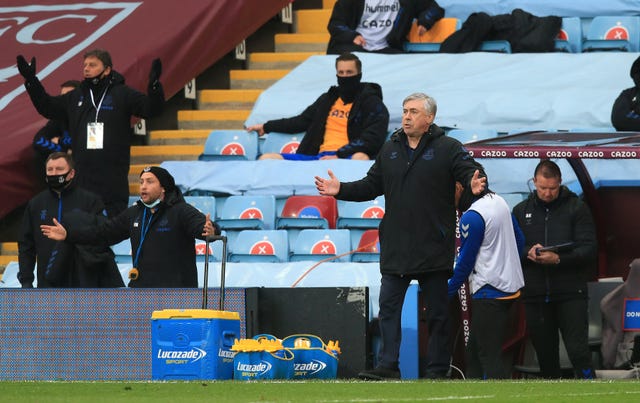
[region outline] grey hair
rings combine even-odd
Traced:
[[[435,116],[437,111],[437,104],[434,98],[431,97],[424,93],[413,93],[406,97],[403,101],[403,107],[408,101],[418,100],[423,101],[426,112]]]

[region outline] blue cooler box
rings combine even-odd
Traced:
[[[152,312],[152,380],[217,380],[232,379],[234,370],[233,364],[235,352],[230,350],[235,338],[240,338],[240,320],[238,312],[234,312],[200,309],[168,309]]]

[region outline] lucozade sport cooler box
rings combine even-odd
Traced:
[[[152,380],[195,380],[218,379],[233,379],[233,370],[234,352],[230,350],[236,338],[240,338],[240,318],[237,312],[202,309],[168,309],[152,312]]]

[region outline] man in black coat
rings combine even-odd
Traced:
[[[256,131],[260,136],[270,132],[292,133],[305,133],[295,154],[264,154],[261,159],[313,160],[341,158],[359,160],[374,159],[387,136],[389,113],[382,101],[382,91],[377,83],[361,83],[362,73],[361,62],[357,56],[347,53],[336,58],[336,70],[338,86],[333,86],[300,114],[293,117],[268,121],[263,124],[258,124],[247,127],[247,131]]]
[[[119,215],[97,226],[64,228],[58,221],[54,220],[54,225],[45,225],[41,227],[44,235],[55,240],[68,240],[82,244],[113,245],[130,237],[133,266],[129,274],[129,287],[198,287],[194,238],[204,239],[208,236],[219,234],[219,229],[211,220],[209,214],[204,215],[185,201],[171,174],[161,167],[153,166],[144,168],[140,176],[140,200]]]
[[[129,193],[128,175],[130,163],[131,116],[149,118],[162,114],[164,95],[159,79],[161,72],[161,64],[159,58],[153,61],[149,77],[149,82],[146,95],[126,85],[124,77],[113,69],[110,53],[97,49],[85,53],[83,72],[84,80],[79,88],[64,95],[52,96],[48,94],[36,76],[35,57],[28,64],[22,55],[17,57],[17,63],[20,73],[25,79],[25,87],[35,107],[40,114],[50,119],[59,119],[67,122],[78,173],[77,181],[80,186],[101,196],[110,218],[127,208]]]
[[[434,99],[420,92],[408,96],[403,102],[402,129],[395,132],[385,144],[365,177],[355,182],[341,182],[329,171],[329,179],[314,178],[319,194],[333,196],[342,200],[361,201],[370,200],[384,194],[386,210],[379,227],[381,250],[380,260],[381,282],[379,301],[379,317],[381,340],[377,368],[359,374],[360,378],[377,380],[400,378],[398,363],[401,334],[401,314],[405,295],[411,280],[418,280],[426,303],[427,324],[429,335],[425,376],[429,378],[443,378],[447,375],[451,358],[448,283],[452,271],[455,254],[456,213],[455,202],[456,181],[464,184],[465,191],[478,195],[486,188],[486,177],[481,177],[478,165],[459,141],[445,135],[444,130],[433,123],[437,107]]]
[[[95,221],[100,216],[104,217],[104,205],[98,196],[79,187],[75,182],[75,171],[71,155],[63,152],[56,152],[49,155],[46,161],[46,181],[50,188],[43,191],[30,200],[25,211],[19,243],[19,269],[18,278],[23,288],[32,288],[34,280],[34,268],[37,262],[37,288],[58,287],[120,287],[124,285],[116,265],[113,252],[107,247],[93,247],[81,246],[69,243],[62,244],[46,238],[40,231],[40,226],[50,224],[55,220],[65,223],[84,213],[85,220]]]
[[[419,34],[426,32],[440,19],[444,17],[445,11],[439,6],[435,0],[389,0],[378,2],[373,8],[364,0],[337,0],[335,4],[327,27],[330,34],[330,38],[326,54],[339,54],[346,52],[400,53],[409,32],[414,19],[417,19]]]
[[[561,333],[576,376],[580,379],[595,379],[588,341],[588,286],[589,274],[594,272],[597,255],[597,247],[594,223],[587,205],[563,185],[560,168],[553,161],[543,160],[537,165],[534,175],[535,190],[528,198],[514,207],[513,214],[525,236],[525,249],[527,253],[522,259],[522,263],[525,285],[522,291],[529,334],[539,362],[542,376],[546,378],[561,378],[559,358],[559,332]]]
[[[630,75],[635,85],[622,91],[615,101],[613,105],[611,116],[611,121],[616,130],[621,131],[640,131],[640,57],[633,62],[630,71]]]

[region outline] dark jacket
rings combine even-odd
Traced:
[[[104,123],[104,144],[102,149],[87,149],[87,124],[96,120],[96,110],[92,102],[88,83],[84,81],[80,87],[63,95],[49,96],[38,79],[24,84],[37,111],[46,118],[66,121],[72,141],[78,185],[101,196],[108,208],[114,201],[118,201],[122,208],[126,207],[129,194],[128,177],[130,157],[131,116],[149,118],[161,114],[164,102],[162,86],[150,87],[148,96],[126,85],[123,76],[113,70],[99,89],[94,90],[94,105],[98,105],[106,88],[106,93],[98,115],[98,121]]]
[[[54,152],[66,152],[71,149],[72,141],[65,122],[54,120],[50,120],[35,134],[32,144],[34,150],[35,168],[35,172],[42,189],[46,188],[46,184],[43,173],[46,171],[46,160],[48,156]],[[54,143],[52,139],[58,136],[58,142]]]
[[[335,3],[327,28],[330,34],[330,39],[327,50],[327,54],[339,54],[348,49],[344,45],[351,46],[355,37],[361,34],[356,31],[363,15],[365,0],[339,0]],[[393,24],[393,29],[387,37],[387,41],[390,47],[401,50],[414,19],[418,19],[418,24],[430,29],[438,20],[444,17],[445,11],[433,0],[399,0],[400,8],[398,15]]]
[[[389,113],[382,101],[382,89],[377,83],[361,83],[361,89],[354,102],[348,118],[347,129],[349,143],[338,150],[337,154],[339,158],[346,158],[357,152],[362,152],[374,159],[387,136]],[[268,121],[264,125],[265,132],[297,133],[306,132],[297,150],[297,154],[317,155],[324,139],[327,118],[331,107],[339,97],[338,86],[333,86],[299,115],[289,118]]]
[[[638,57],[631,66],[630,75],[634,82],[635,86],[622,91],[615,101],[612,110],[611,119],[612,123],[616,130],[621,131],[640,131],[640,57]]]
[[[554,16],[538,17],[520,9],[514,9],[511,14],[504,14],[492,16],[482,12],[471,14],[463,24],[461,28],[445,39],[441,45],[440,52],[445,53],[461,53],[475,51],[479,49],[481,42],[492,40],[507,40],[510,44],[512,53],[531,52],[553,52],[555,48],[555,40],[561,28],[562,22],[561,17]]]
[[[558,198],[550,204],[543,203],[533,191],[527,199],[514,206],[513,213],[525,236],[525,252],[522,263],[525,285],[523,289],[523,297],[529,300],[547,298],[556,300],[563,298],[587,297],[587,282],[595,267],[597,256],[597,247],[594,223],[588,206],[566,187],[562,186]],[[540,265],[526,258],[526,253],[537,243],[545,246],[559,245],[573,241],[574,246],[559,251],[560,261],[559,265]]]
[[[68,228],[68,240],[76,242],[105,244],[112,245],[130,237],[133,262],[136,264],[136,256],[141,240],[143,222],[149,228],[142,243],[137,261],[139,276],[137,280],[130,280],[128,287],[198,287],[194,238],[203,239],[202,234],[205,221],[205,216],[185,201],[180,191],[175,187],[173,191],[167,192],[164,200],[156,208],[157,210],[153,213],[139,201],[114,218],[108,220],[97,227]]]
[[[55,284],[49,281],[46,275],[56,242],[43,236],[40,228],[41,224],[53,225],[53,217],[60,219],[64,226],[67,216],[75,212],[85,212],[91,215],[103,214],[104,205],[98,196],[79,187],[74,182],[59,194],[48,189],[41,192],[27,203],[22,224],[19,242],[19,269],[18,278],[23,287],[31,287],[34,280],[34,268],[37,262],[37,276],[39,288],[80,286],[66,282],[59,282]],[[74,261],[74,256],[69,255],[65,258],[59,258],[59,263],[70,267],[75,265],[78,271],[95,271],[101,269],[90,265],[84,265],[80,262]]]
[[[459,181],[467,186],[478,165],[459,141],[445,135],[443,129],[431,124],[429,131],[424,135],[410,160],[408,156],[406,134],[400,129],[384,145],[374,163],[364,178],[354,182],[341,183],[338,199],[357,201],[370,200],[384,193],[386,210],[379,228],[381,247],[380,269],[383,274],[417,274],[431,271],[452,270],[455,251],[456,213],[454,204],[455,182]]]

